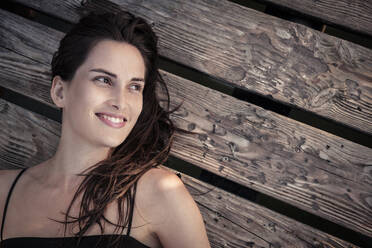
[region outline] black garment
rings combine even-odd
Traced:
[[[8,238],[3,241],[3,231],[5,220],[6,213],[11,194],[15,185],[19,178],[22,174],[27,168],[23,168],[17,176],[13,182],[8,194],[5,205],[3,215],[1,227],[1,235],[0,248],[35,248],[33,247],[42,248],[56,248],[60,246],[64,241],[64,247],[73,247],[78,239],[78,237],[46,237],[22,237]],[[95,235],[83,236],[79,244],[79,248],[93,248],[97,246],[101,248],[108,247],[110,236],[113,240],[120,235],[116,234],[111,235]],[[133,197],[132,207],[131,205],[127,234],[122,237],[121,247],[140,248],[149,248],[129,235],[132,223],[134,201]],[[134,192],[134,196],[136,191],[136,185],[135,183]]]

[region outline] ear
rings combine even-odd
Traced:
[[[53,101],[58,107],[63,108],[65,105],[66,95],[67,91],[67,87],[66,82],[63,81],[60,76],[55,76],[52,81],[52,85],[50,93]]]

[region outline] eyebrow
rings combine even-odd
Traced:
[[[113,73],[103,69],[99,68],[95,69],[91,69],[90,71],[96,72],[100,72],[108,75],[116,79],[117,77],[117,75]],[[130,80],[132,81],[143,82],[144,84],[145,80],[142,78],[135,77]]]

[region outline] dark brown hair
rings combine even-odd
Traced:
[[[65,235],[68,223],[79,223],[79,232],[73,234],[79,237],[78,244],[89,227],[96,223],[100,226],[101,231],[103,235],[102,219],[111,224],[115,225],[115,232],[121,229],[120,235],[128,224],[129,216],[129,210],[133,204],[133,187],[140,177],[150,169],[159,165],[167,160],[175,131],[185,131],[174,126],[169,115],[180,107],[170,110],[170,101],[167,87],[158,70],[157,37],[148,23],[143,19],[123,11],[97,13],[91,12],[80,20],[62,39],[58,50],[54,55],[52,61],[52,78],[58,74],[66,82],[71,80],[80,65],[84,62],[92,48],[101,40],[113,40],[128,43],[134,46],[140,51],[145,63],[145,86],[143,92],[143,109],[135,125],[129,135],[122,144],[115,148],[110,150],[109,156],[105,159],[85,170],[80,175],[85,177],[76,192],[65,214],[65,222],[57,221],[65,224]],[[107,204],[117,201],[119,215],[118,224],[111,223],[103,214]],[[68,215],[74,202],[80,194],[83,194],[78,218]],[[160,89],[163,93],[165,106],[161,106],[157,94]],[[122,237],[118,236],[109,248],[118,243]],[[76,220],[67,221],[68,216]],[[127,207],[123,208],[126,201]],[[84,174],[88,169],[88,173]]]

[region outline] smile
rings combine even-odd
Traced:
[[[126,123],[123,119],[115,118],[100,114],[96,114],[96,115],[102,122],[111,127],[116,128],[120,128],[124,127]]]

